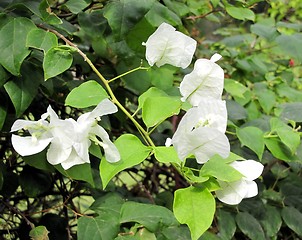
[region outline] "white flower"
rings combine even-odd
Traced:
[[[106,160],[110,162],[116,162],[120,160],[120,155],[115,145],[111,142],[107,133],[102,127],[97,124],[97,119],[104,115],[113,113],[117,111],[117,108],[110,100],[106,99],[99,103],[93,111],[81,115],[76,122],[74,119],[66,119],[62,126],[56,117],[55,117],[49,121],[57,121],[56,132],[53,133],[54,137],[47,153],[47,158],[50,163],[54,165],[57,164],[61,164],[64,169],[68,169],[73,166],[76,165],[90,162],[88,150],[92,141],[101,146],[104,150]],[[69,131],[70,126],[73,130]]]
[[[256,161],[252,160],[248,160],[244,161],[235,161],[230,164],[233,167],[243,175],[242,179],[234,182],[225,182],[218,180],[220,185],[221,189],[217,190],[216,193],[217,198],[221,201],[228,204],[233,205],[239,204],[244,198],[250,198],[256,196],[258,193],[258,189],[257,184],[253,181],[261,175],[264,166],[260,163]]]
[[[27,131],[32,135],[23,137],[12,134],[12,144],[15,150],[22,156],[32,155],[42,151],[50,144],[47,153],[47,161],[53,165],[61,164],[65,170],[75,165],[86,163],[90,163],[89,156],[89,148],[91,144],[91,141],[101,146],[104,150],[106,160],[110,162],[116,162],[120,160],[120,155],[115,145],[111,142],[107,133],[102,127],[97,124],[97,120],[99,120],[101,116],[113,113],[117,111],[117,107],[108,99],[103,99],[92,112],[88,112],[80,116],[76,122],[74,119],[59,119],[57,115],[49,105],[47,113],[43,114],[39,121],[17,120],[12,126],[11,131],[17,131],[21,129],[29,130]],[[49,117],[49,122],[45,120]]]
[[[183,80],[180,85],[180,92],[182,96],[182,101],[187,101],[193,106],[197,106],[200,98],[206,97],[210,97],[220,99],[222,94],[224,82],[224,74],[223,70],[220,66],[215,63],[215,61],[219,60],[221,56],[218,54],[214,54],[210,60],[206,59],[199,59],[195,62],[193,71],[185,76]]]
[[[192,60],[192,58],[196,48],[197,42],[193,39],[178,31],[175,31],[174,27],[166,23],[162,23],[158,28],[148,39],[146,43],[142,43],[146,46],[146,58],[150,66],[152,66],[155,64],[159,67],[165,64],[170,64],[174,66],[184,68],[188,67]]]
[[[35,154],[40,152],[44,150],[52,140],[53,138],[49,130],[49,123],[45,119],[47,118],[47,114],[43,114],[40,120],[36,121],[22,120],[16,120],[11,129],[11,133],[23,129],[28,130],[31,136],[23,136],[23,137],[13,134],[12,137],[12,144],[17,153],[22,156],[26,156]]]
[[[224,133],[226,129],[227,119],[227,113],[225,101],[207,98],[201,98],[198,106],[189,109],[180,122],[176,131],[172,138],[172,142],[177,152],[180,159],[183,160],[190,155],[194,155],[198,163],[204,163],[210,159],[213,155],[218,154],[224,158],[228,156],[230,151],[230,147],[228,139]]]

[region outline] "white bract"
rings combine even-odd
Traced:
[[[217,190],[216,193],[217,198],[221,201],[228,204],[233,205],[239,204],[244,198],[250,198],[256,196],[258,193],[258,189],[257,184],[253,181],[261,175],[264,166],[260,163],[256,161],[252,160],[248,160],[244,161],[233,161],[230,165],[238,171],[244,176],[240,180],[233,182],[224,182],[218,180],[220,185],[221,189]]]
[[[120,160],[120,155],[115,145],[111,142],[107,133],[97,122],[101,116],[113,113],[117,111],[117,107],[109,100],[105,99],[97,105],[97,106],[92,112],[88,112],[80,116],[76,122],[74,119],[59,119],[57,115],[49,105],[47,113],[43,114],[41,120],[37,121],[33,121],[17,120],[10,131],[16,131],[22,129],[22,128],[28,130],[31,136],[22,137],[16,135],[12,135],[12,144],[16,151],[22,156],[31,155],[42,151],[50,144],[47,154],[47,159],[50,164],[54,165],[61,164],[65,170],[75,165],[86,163],[90,163],[88,150],[91,144],[91,141],[101,146],[104,150],[106,160],[110,162],[116,162]],[[49,122],[45,119],[49,117]]]
[[[180,85],[180,92],[182,96],[182,101],[187,101],[193,106],[198,106],[200,98],[210,97],[213,98],[220,99],[222,94],[224,82],[224,72],[222,68],[214,62],[222,57],[218,54],[214,54],[210,60],[206,59],[199,59],[195,62],[193,71],[185,76],[183,80]]]
[[[227,112],[225,102],[221,100],[208,98],[201,98],[198,106],[189,109],[180,122],[176,131],[172,138],[172,143],[176,150],[180,159],[183,160],[190,155],[194,155],[198,163],[204,163],[210,159],[213,155],[218,154],[223,157],[228,157],[230,151],[230,147],[228,139],[224,133],[226,129],[227,119]]]
[[[146,43],[142,44],[146,46],[146,58],[150,66],[152,66],[155,64],[159,67],[165,64],[170,64],[174,66],[184,68],[188,67],[192,60],[192,58],[196,48],[197,42],[193,39],[178,31],[176,31],[174,27],[166,23],[162,23],[158,28],[148,39]]]

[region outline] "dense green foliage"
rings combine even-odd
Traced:
[[[302,238],[301,224],[302,220],[302,146],[300,141],[302,116],[302,10],[298,0],[286,1],[238,0],[234,1],[218,0],[65,0],[6,0],[0,2],[0,169],[0,239],[62,239],[151,239],[285,239],[295,239]],[[167,22],[199,42],[194,58],[210,58],[216,51],[224,57],[218,62],[225,72],[224,98],[227,102],[228,116],[228,136],[233,154],[226,161],[214,157],[196,174],[200,167],[195,161],[187,161],[179,173],[175,166],[180,162],[173,148],[163,147],[167,137],[171,137],[187,106],[180,102],[178,87],[184,75],[191,71],[193,64],[187,69],[183,70],[167,65],[149,68],[145,58],[145,49],[142,45],[162,22]],[[117,164],[108,164],[99,148],[93,145],[90,149],[91,164],[77,165],[66,171],[59,165],[52,166],[46,160],[46,150],[33,156],[21,157],[12,149],[10,128],[17,118],[33,120],[41,117],[49,103],[62,119],[70,117],[75,118],[109,96],[113,97],[101,77],[107,78],[116,99],[125,110],[102,118],[101,124],[109,133],[120,153],[123,161]],[[229,206],[220,202],[213,197],[213,192],[219,187],[215,179],[238,180],[238,172],[233,172],[226,163],[238,159],[237,155],[259,161],[266,166],[261,177],[257,181],[259,192],[257,197],[243,200],[238,206]],[[131,121],[131,116],[135,116],[136,122]]]

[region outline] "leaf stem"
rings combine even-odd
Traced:
[[[129,74],[139,70],[148,70],[151,68],[149,67],[144,67],[140,66],[136,68],[131,70],[124,73],[109,80],[108,79],[108,83],[113,82],[113,81],[122,77]]]

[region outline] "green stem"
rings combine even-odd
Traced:
[[[108,83],[109,83],[124,76],[139,70],[147,70],[150,68],[148,67],[149,68],[140,66],[136,68],[126,72],[120,75],[109,80],[108,79]]]

